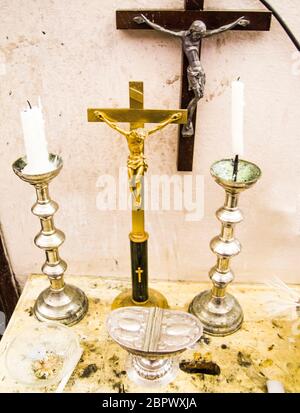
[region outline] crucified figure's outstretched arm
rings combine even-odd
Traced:
[[[95,111],[94,113],[97,118],[102,121],[103,121],[110,127],[126,137],[128,137],[128,136],[130,132],[124,130],[117,126],[118,125],[114,122],[113,122],[106,117],[103,112],[99,111]]]
[[[212,30],[207,30],[203,36],[205,38],[210,37],[217,34],[230,30],[239,25],[240,26],[246,27],[250,22],[249,20],[245,19],[245,17],[244,16],[231,23],[220,27],[220,28]]]
[[[140,15],[133,18],[134,21],[139,24],[145,23],[155,30],[171,35],[178,37],[182,37],[184,33],[185,32],[179,31],[178,32],[167,29],[151,21],[145,16],[142,14],[140,14]]]
[[[148,131],[148,135],[150,135],[162,129],[171,123],[178,120],[182,117],[182,115],[181,113],[177,113],[172,115],[164,121],[162,122],[152,129]]]

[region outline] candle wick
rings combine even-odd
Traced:
[[[32,108],[31,104],[29,100],[27,100],[28,105],[31,110]]]
[[[235,182],[237,181],[238,165],[239,161],[239,157],[238,153],[235,157],[234,161],[233,162],[233,181]]]
[[[240,81],[240,75],[237,79],[237,81]]]

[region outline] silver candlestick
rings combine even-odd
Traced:
[[[41,321],[57,321],[67,325],[72,325],[80,321],[86,313],[88,308],[88,300],[84,293],[78,288],[64,283],[64,274],[67,268],[66,262],[60,258],[58,249],[64,241],[65,237],[64,233],[56,228],[54,224],[53,217],[58,208],[58,204],[51,199],[49,193],[49,184],[60,172],[63,166],[62,158],[56,155],[51,154],[48,159],[53,168],[49,172],[40,174],[31,174],[27,173],[25,168],[27,164],[26,158],[19,158],[13,165],[13,169],[17,176],[35,187],[37,196],[37,201],[32,208],[32,213],[40,218],[41,226],[41,230],[36,237],[34,241],[37,247],[45,251],[46,257],[46,261],[42,268],[43,273],[48,276],[50,283],[50,287],[43,291],[36,300],[34,307],[34,315]]]
[[[110,336],[123,348],[129,352],[129,356],[126,365],[126,370],[129,378],[135,383],[139,385],[144,385],[152,387],[166,385],[172,381],[176,376],[180,365],[175,357],[194,344],[201,338],[203,331],[202,325],[197,318],[184,312],[171,310],[166,310],[156,307],[124,307],[111,312],[107,319],[106,325]]]
[[[234,278],[234,274],[230,268],[230,262],[231,258],[239,254],[241,250],[240,242],[234,236],[234,231],[235,225],[243,220],[243,216],[241,211],[238,207],[238,199],[240,193],[254,185],[261,176],[261,172],[259,168],[252,163],[241,160],[235,166],[231,158],[214,163],[211,168],[211,174],[215,181],[226,190],[225,205],[217,211],[216,215],[222,225],[221,231],[220,235],[212,239],[210,246],[213,253],[217,255],[217,264],[210,271],[209,276],[213,282],[213,286],[211,290],[203,292],[196,296],[190,305],[189,311],[196,316],[203,323],[205,332],[212,335],[219,336],[229,335],[239,329],[243,321],[243,312],[241,307],[236,298],[226,292],[227,285],[232,282]]]

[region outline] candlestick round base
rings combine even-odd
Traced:
[[[226,293],[225,297],[219,298],[213,297],[211,291],[209,290],[201,293],[194,298],[189,307],[189,312],[196,316],[203,324],[205,333],[215,336],[224,336],[229,335],[237,331],[241,327],[243,320],[243,311],[239,303],[234,296]]]
[[[149,299],[145,302],[135,302],[132,298],[132,293],[131,288],[123,292],[116,297],[113,302],[111,306],[112,310],[119,308],[131,306],[136,306],[157,307],[166,309],[170,307],[169,306],[166,298],[159,292],[153,289],[149,289]]]
[[[141,386],[145,386],[149,388],[155,388],[163,386],[166,386],[175,379],[179,371],[179,367],[178,360],[174,358],[167,359],[157,358],[153,360],[146,358],[129,354],[126,364],[125,368],[129,379],[137,385]]]
[[[40,321],[56,321],[69,326],[76,324],[82,319],[87,312],[88,308],[88,299],[82,290],[74,286],[66,284],[63,289],[55,291],[49,287],[40,294],[35,303],[33,311],[36,317]]]

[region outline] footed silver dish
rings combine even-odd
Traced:
[[[129,378],[136,384],[153,387],[167,385],[176,377],[179,367],[177,356],[188,348],[194,345],[201,337],[203,333],[203,328],[201,322],[193,315],[180,311],[162,309],[157,307],[124,307],[111,312],[106,321],[107,329],[112,339],[128,352],[129,356],[125,367]]]

